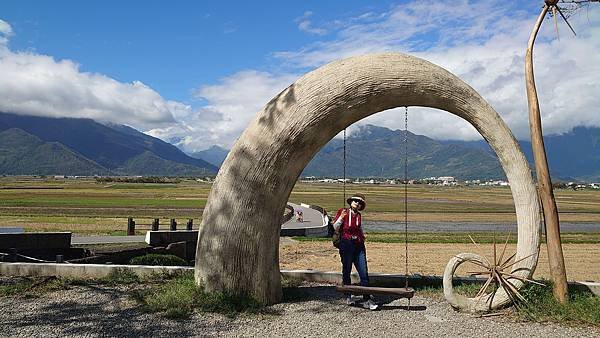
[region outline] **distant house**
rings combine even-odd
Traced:
[[[441,176],[443,177],[438,177],[437,180],[440,184],[445,185],[456,185],[457,183],[455,178],[451,176]]]

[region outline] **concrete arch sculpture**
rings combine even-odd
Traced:
[[[208,291],[226,291],[251,295],[265,303],[275,303],[281,299],[281,291],[278,249],[280,225],[286,203],[299,175],[320,148],[347,126],[374,113],[401,106],[421,106],[445,110],[466,120],[476,128],[496,152],[510,183],[515,206],[518,226],[517,259],[537,252],[539,247],[539,209],[536,191],[527,163],[516,141],[508,128],[491,106],[474,90],[454,75],[440,67],[419,58],[397,53],[387,53],[353,57],[328,64],[304,75],[266,104],[236,142],[222,166],[213,185],[204,212],[198,240],[195,276],[197,283],[204,285]],[[537,254],[518,263],[518,274],[530,278],[537,264]],[[449,297],[454,306],[471,309],[477,300]],[[498,295],[491,306],[498,307],[508,302],[506,295]]]

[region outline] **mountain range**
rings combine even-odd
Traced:
[[[34,117],[4,113],[0,113],[0,174],[9,175],[132,175],[155,176],[198,176],[215,174],[227,155],[228,150],[218,146],[188,155],[173,145],[123,125],[99,123],[90,119]],[[408,153],[408,174],[410,178],[425,178],[435,176],[453,176],[459,179],[498,179],[506,177],[494,153],[485,141],[440,141],[408,132],[406,145],[404,131],[369,125],[364,125],[346,139],[346,177],[403,177],[405,158],[403,154],[406,146]],[[551,174],[555,180],[573,180],[600,181],[600,128],[579,127],[566,134],[545,136],[545,142]],[[344,169],[343,139],[334,138],[319,151],[303,171],[302,176],[342,177]],[[529,162],[533,162],[530,142],[520,141],[521,146]]]
[[[219,168],[201,159],[197,159],[189,156],[173,145],[140,132],[128,126],[112,124],[102,124],[90,119],[70,118],[51,118],[0,113],[0,174],[11,175],[132,175],[155,176],[190,176],[215,174]]]
[[[433,176],[452,176],[462,179],[500,179],[506,177],[495,154],[485,140],[473,141],[440,141],[408,132],[408,175],[412,178],[425,178]],[[404,131],[369,125],[361,127],[347,138],[346,165],[346,173],[348,177],[404,177]],[[577,127],[567,134],[544,136],[548,160],[552,177],[556,180],[569,180],[600,181],[600,128]],[[303,176],[342,177],[343,173],[343,139],[333,139],[318,152],[302,173]],[[209,149],[192,155],[206,160],[215,165],[220,166],[228,151],[218,146],[214,146]],[[532,169],[534,168],[530,141],[518,141]]]

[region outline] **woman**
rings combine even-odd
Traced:
[[[359,275],[361,286],[369,286],[369,282],[365,244],[364,246],[365,236],[361,224],[361,212],[366,206],[366,201],[364,194],[356,193],[346,200],[351,208],[342,208],[336,213],[334,226],[335,230],[340,232],[340,242],[339,249],[342,265],[342,269],[343,285],[351,285],[351,280],[350,276],[353,263]],[[373,301],[373,297],[365,294],[363,306],[367,307],[373,310],[377,309],[377,304]],[[348,304],[353,304],[352,296],[348,295],[347,300]]]

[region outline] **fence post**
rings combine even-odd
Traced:
[[[156,218],[153,220],[152,227],[152,231],[158,231],[159,229],[159,220],[160,219]]]
[[[177,223],[175,219],[171,219],[170,224],[170,230],[172,231],[176,231]]]
[[[135,222],[132,217],[128,217],[127,228],[127,234],[128,236],[132,236],[135,235]]]
[[[193,226],[193,219],[188,219],[187,224],[187,230],[192,230]]]

